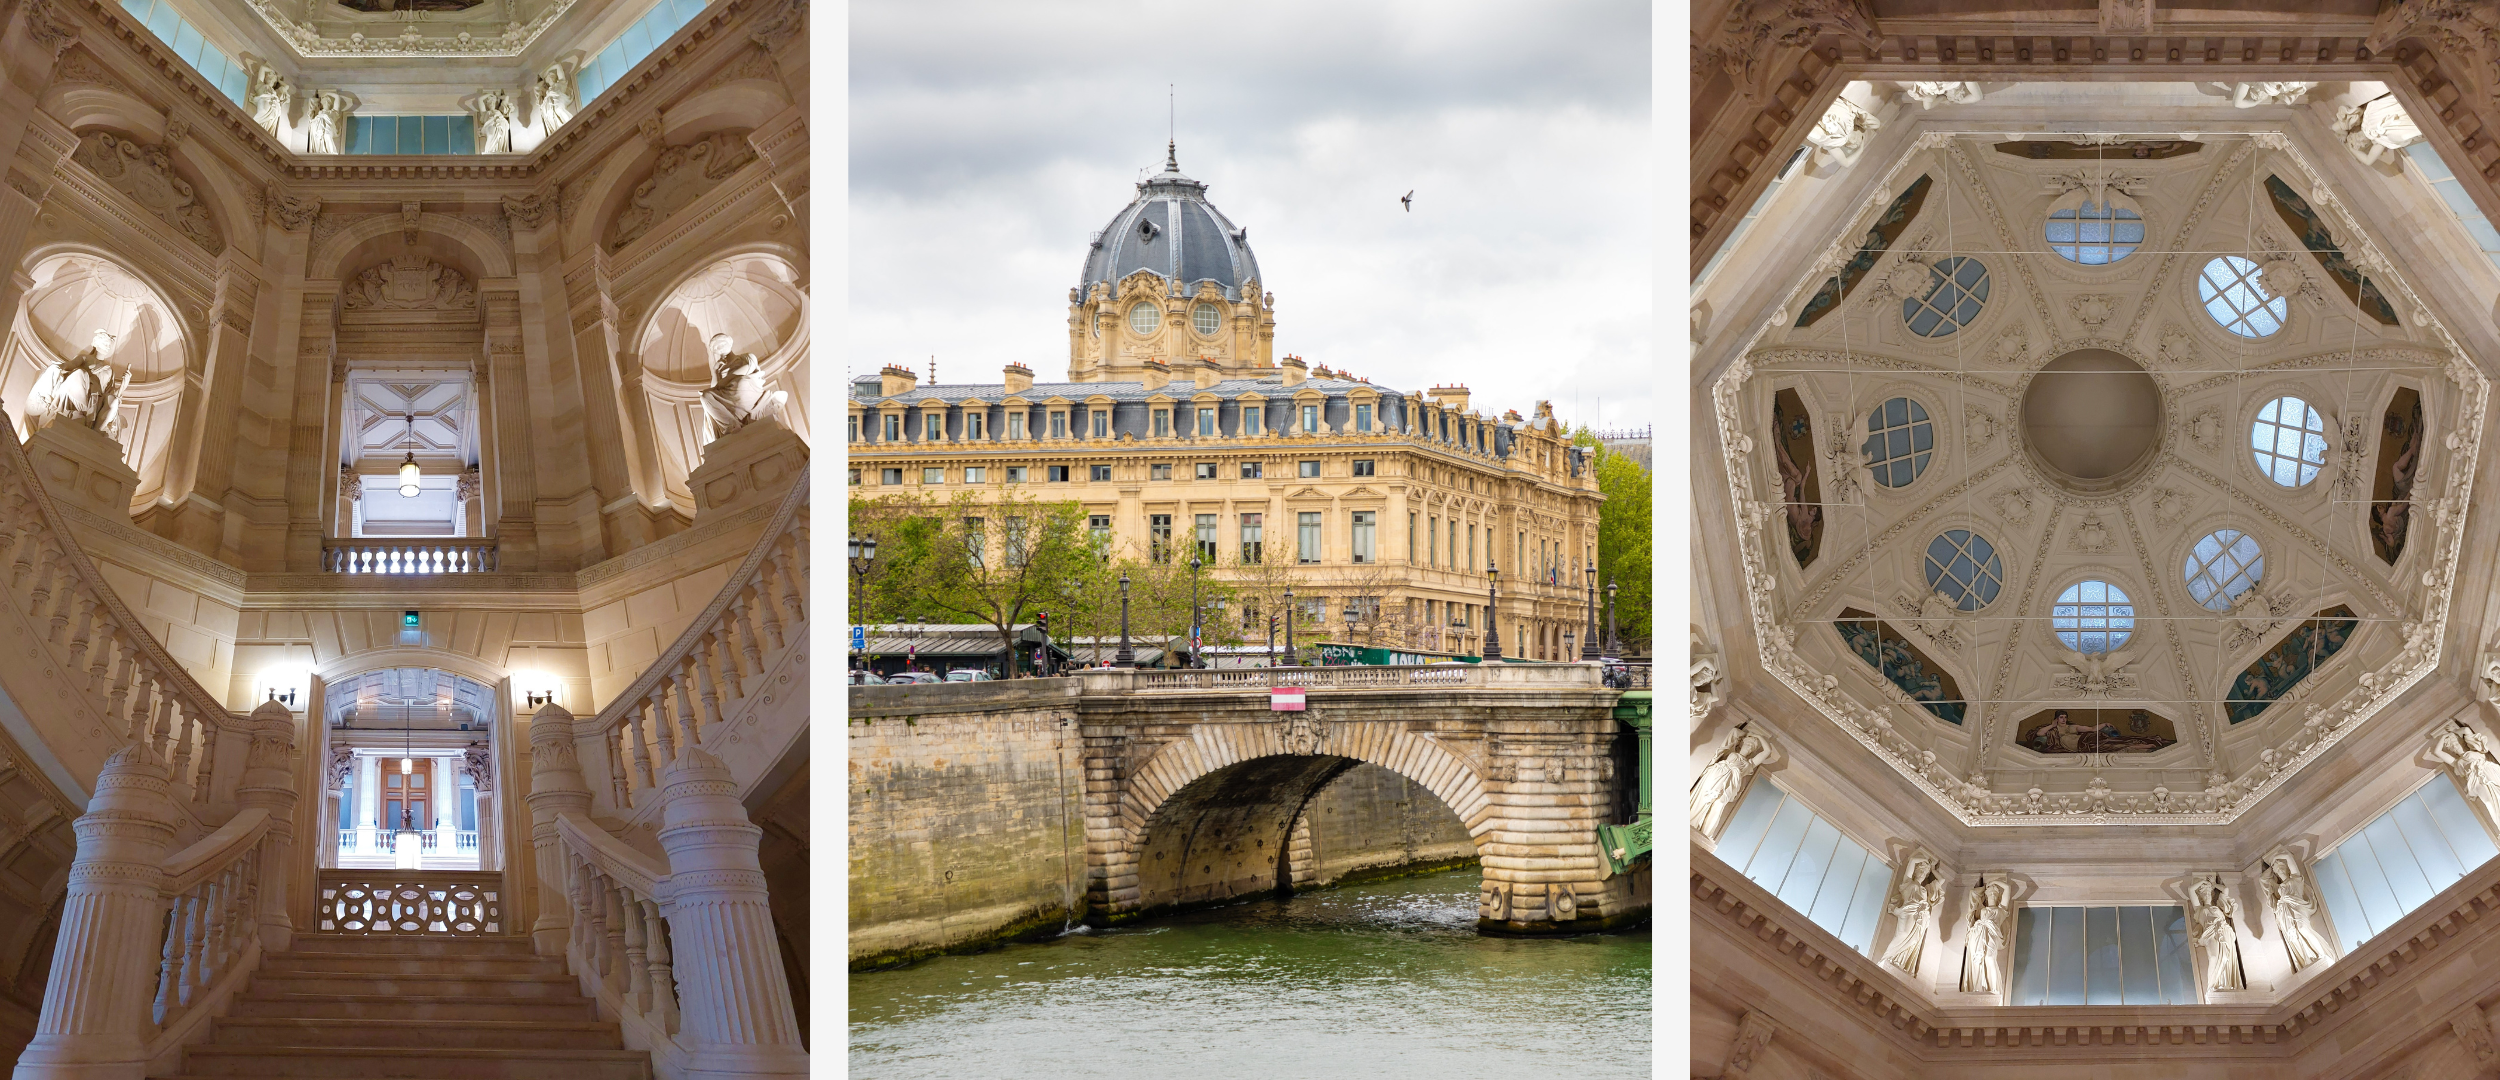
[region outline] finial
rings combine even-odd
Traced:
[[[1176,142],[1167,141],[1167,171],[1177,173],[1176,148]]]

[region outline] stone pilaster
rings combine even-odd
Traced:
[[[483,292],[480,298],[486,325],[488,388],[492,405],[493,463],[498,569],[511,571],[534,571],[541,568],[536,515],[537,487],[528,371],[522,343],[518,292],[506,289]]]
[[[162,861],[173,844],[176,808],[169,795],[170,771],[142,742],[115,752],[101,770],[89,809],[72,825],[79,842],[69,876],[53,959],[35,1035],[16,1064],[15,1080],[140,1080],[147,1066],[146,1044],[163,934]]]
[[[329,403],[337,397],[332,391],[338,297],[334,291],[308,288],[301,296],[301,321],[294,368],[285,462],[284,496],[287,516],[283,569],[311,573],[319,570],[324,527],[323,501],[325,492],[333,483],[329,435]],[[277,569],[254,565],[251,569]]]
[[[536,861],[538,908],[531,931],[537,955],[563,956],[571,925],[568,876],[556,823],[561,813],[587,814],[592,800],[577,763],[573,715],[559,705],[543,705],[532,718],[529,733],[532,759],[531,788],[525,800],[532,817],[532,838]]]
[[[294,746],[294,718],[286,705],[271,701],[262,703],[249,717],[250,741],[237,794],[238,809],[264,808],[271,817],[262,866],[257,921],[264,951],[284,951],[292,940],[292,922],[287,913],[289,876],[297,794],[292,782],[291,757]]]
[[[1609,751],[1615,723],[1604,710],[1584,719],[1515,720],[1496,717],[1487,722],[1485,789],[1493,807],[1480,840],[1484,881],[1479,917],[1480,933],[1516,935],[1571,934],[1600,930],[1640,916],[1631,880],[1611,873],[1599,844],[1597,830],[1609,814],[1615,776]]]
[[[680,1038],[688,1043],[689,1078],[806,1077],[809,1066],[777,947],[758,847],[762,830],[749,821],[728,768],[700,746],[685,746],[663,777],[663,822],[657,838],[669,857],[670,875],[665,902],[682,1012]]]

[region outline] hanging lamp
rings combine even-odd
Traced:
[[[398,467],[399,493],[402,497],[411,498],[416,497],[420,492],[421,471],[411,448],[402,464]],[[408,415],[408,440],[413,445],[413,412]]]

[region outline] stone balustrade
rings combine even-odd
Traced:
[[[322,568],[327,572],[357,574],[434,574],[479,573],[496,571],[497,542],[491,538],[335,538],[323,540]]]
[[[323,870],[320,877],[318,929],[324,933],[457,936],[501,935],[506,932],[503,909],[503,873],[496,871],[376,869],[372,870]]]

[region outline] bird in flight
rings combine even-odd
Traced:
[[[1411,213],[1411,203],[1414,192],[1411,190],[1401,197],[1400,201],[1405,210]]]

